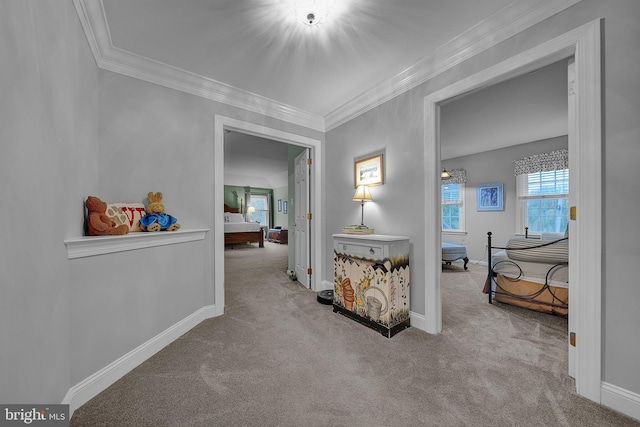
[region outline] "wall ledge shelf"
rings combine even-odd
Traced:
[[[208,229],[179,229],[181,230],[170,232],[133,232],[125,235],[111,236],[85,236],[63,240],[67,250],[68,259],[73,259],[146,248],[160,246],[203,240]]]

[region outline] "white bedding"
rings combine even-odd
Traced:
[[[224,217],[225,222],[224,225],[224,229],[225,233],[234,232],[247,232],[260,231],[261,227],[259,223],[255,222],[245,222],[242,214],[225,212]]]
[[[554,264],[532,262],[511,260],[507,256],[506,251],[503,250],[492,255],[492,265],[495,272],[511,278],[516,278],[519,274],[523,275],[519,279],[544,284],[547,273]],[[550,285],[568,288],[568,265],[558,265],[549,275],[549,279],[547,283]],[[520,271],[517,266],[522,270],[522,274]]]
[[[261,227],[259,223],[252,222],[254,223],[242,222],[244,223],[224,223],[224,229],[225,233],[236,232],[247,232],[260,231]]]

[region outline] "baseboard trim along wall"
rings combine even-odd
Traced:
[[[69,405],[69,417],[78,408],[103,391],[122,377],[204,320],[215,316],[215,304],[200,309],[139,346],[77,384],[70,388],[62,402]]]
[[[635,393],[609,383],[602,382],[601,389],[601,404],[635,419],[640,421],[640,394]]]

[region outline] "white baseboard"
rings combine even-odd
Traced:
[[[414,327],[423,331],[427,331],[427,323],[425,315],[419,314],[414,312],[410,312],[410,323],[411,327]]]
[[[215,316],[215,305],[210,305],[202,308],[154,337],[108,365],[69,389],[62,402],[69,405],[69,417],[78,408],[103,391],[136,367],[204,320]]]
[[[601,389],[601,404],[637,420],[640,420],[640,394],[635,393],[609,383],[602,382]]]

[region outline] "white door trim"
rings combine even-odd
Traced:
[[[575,222],[576,234],[570,238],[576,239],[579,263],[570,282],[580,284],[578,307],[572,307],[576,312],[577,355],[576,360],[576,393],[598,403],[601,401],[601,341],[602,227],[601,98],[600,52],[601,48],[601,20],[595,20],[429,95],[424,100],[425,120],[424,161],[426,170],[425,185],[425,331],[438,334],[442,330],[441,281],[440,178],[437,173],[440,169],[439,103],[478,88],[485,87],[549,64],[564,58],[575,57],[576,71],[576,135],[574,146],[569,147],[570,162],[576,165],[577,181],[581,183],[576,190],[576,204],[579,220]]]
[[[216,315],[222,315],[224,310],[224,219],[222,214],[224,209],[224,130],[232,130],[293,145],[303,146],[311,149],[311,157],[313,161],[311,176],[311,209],[314,216],[310,226],[311,250],[311,267],[313,271],[311,287],[314,291],[321,290],[322,286],[319,273],[323,271],[323,260],[321,247],[322,223],[320,204],[322,192],[321,184],[322,158],[322,145],[320,140],[311,138],[224,116],[215,115],[214,120],[214,207],[214,234],[214,282],[213,287]]]

